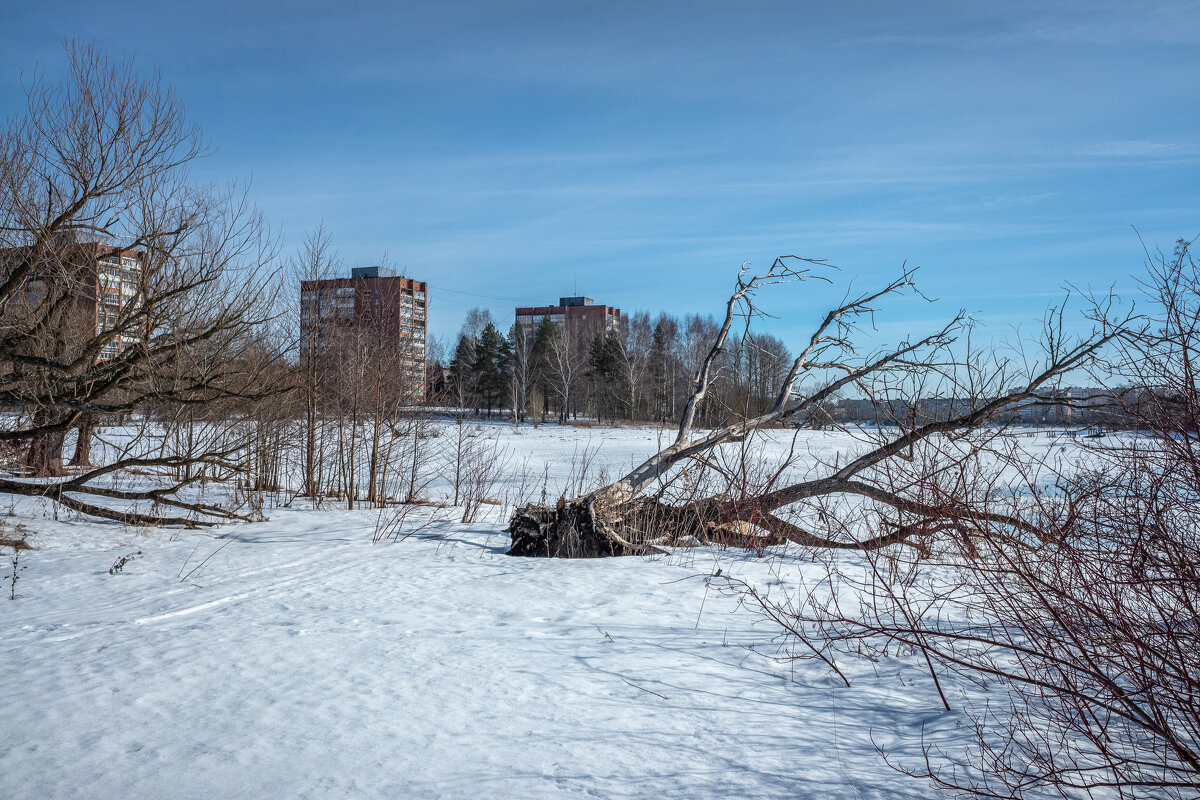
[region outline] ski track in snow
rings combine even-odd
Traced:
[[[45,520],[44,506],[25,504],[17,513],[37,534],[37,550],[23,554],[19,601],[0,600],[0,651],[5,699],[0,721],[0,798],[561,798],[917,798],[932,790],[884,767],[871,741],[912,762],[922,734],[954,728],[916,658],[844,663],[854,686],[845,689],[821,664],[776,660],[775,629],[702,581],[715,563],[745,579],[770,579],[770,566],[743,554],[685,551],[667,558],[554,561],[508,559],[502,521],[441,525],[445,539],[371,544],[377,511],[270,510],[270,522],[222,529],[233,541],[167,531],[134,532],[113,523]],[[546,429],[505,439],[519,453],[545,458],[560,482],[580,434]],[[655,446],[657,433],[633,429],[598,435],[612,471]],[[119,555],[141,551],[117,576],[106,572]]]

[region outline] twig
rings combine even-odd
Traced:
[[[619,676],[623,682],[632,687],[653,695],[665,700],[669,699],[668,697],[630,682],[622,676]]]

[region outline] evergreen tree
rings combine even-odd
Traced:
[[[671,358],[671,338],[661,318],[654,329],[650,360],[650,371],[653,387],[654,417],[659,421],[664,420],[669,414],[673,414],[670,401],[670,393],[673,377]]]
[[[459,338],[455,351],[454,357],[450,365],[447,381],[451,399],[458,408],[460,416],[464,409],[472,405],[476,396],[476,385],[474,369],[474,365],[476,358],[476,344],[474,340],[463,333]]]
[[[548,362],[548,354],[555,338],[559,335],[557,328],[549,316],[544,316],[534,335],[533,358],[538,378],[535,386],[542,399],[541,414],[543,421],[549,412],[548,399],[551,393],[548,382],[550,372]]]
[[[497,407],[504,396],[507,386],[506,368],[509,356],[508,342],[492,322],[487,322],[475,347],[475,355],[473,367],[478,394],[487,409],[488,417],[491,417],[493,408]]]
[[[615,422],[617,410],[624,387],[621,366],[623,347],[620,337],[615,331],[609,331],[603,335],[597,334],[593,339],[590,350],[590,376],[597,417],[602,420],[605,415]]]

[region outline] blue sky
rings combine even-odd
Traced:
[[[884,281],[905,262],[920,265],[922,286],[939,304],[898,303],[885,331],[920,331],[962,307],[977,311],[992,332],[1037,320],[1065,283],[1129,289],[1143,259],[1134,225],[1147,242],[1169,249],[1174,239],[1200,232],[1200,2],[1078,3],[535,2],[31,3],[0,0],[0,114],[21,110],[21,72],[61,73],[63,38],[90,38],[111,54],[161,68],[218,149],[195,170],[201,177],[252,179],[255,198],[292,251],[305,233],[323,220],[348,266],[387,259],[431,285],[431,330],[442,337],[456,330],[467,307],[480,304],[508,322],[515,304],[542,304],[576,291],[627,310],[716,312],[741,261],[764,267],[783,252],[828,259],[864,288]],[[797,337],[834,290],[791,287],[766,297],[774,332]]]

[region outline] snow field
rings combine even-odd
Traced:
[[[626,798],[925,797],[931,789],[888,770],[871,741],[915,759],[921,735],[954,735],[955,714],[944,712],[918,658],[842,662],[853,685],[847,689],[819,662],[778,659],[777,630],[702,578],[714,571],[782,589],[816,575],[816,566],[785,557],[761,560],[736,552],[681,550],[668,557],[556,562],[508,558],[502,508],[478,524],[440,522],[403,541],[371,544],[377,511],[268,509],[269,522],[226,526],[218,534],[134,529],[111,523],[51,518],[47,506],[21,500],[7,520],[35,530],[35,551],[22,553],[18,601],[0,600],[0,657],[6,698],[0,720],[0,796],[8,798],[324,798],[343,797]],[[494,426],[511,459],[560,485],[571,477],[571,454],[599,446],[595,466],[613,473],[657,448],[657,430],[510,429]],[[830,450],[847,443],[812,433],[812,447]],[[107,572],[119,557],[139,552],[116,576]]]

